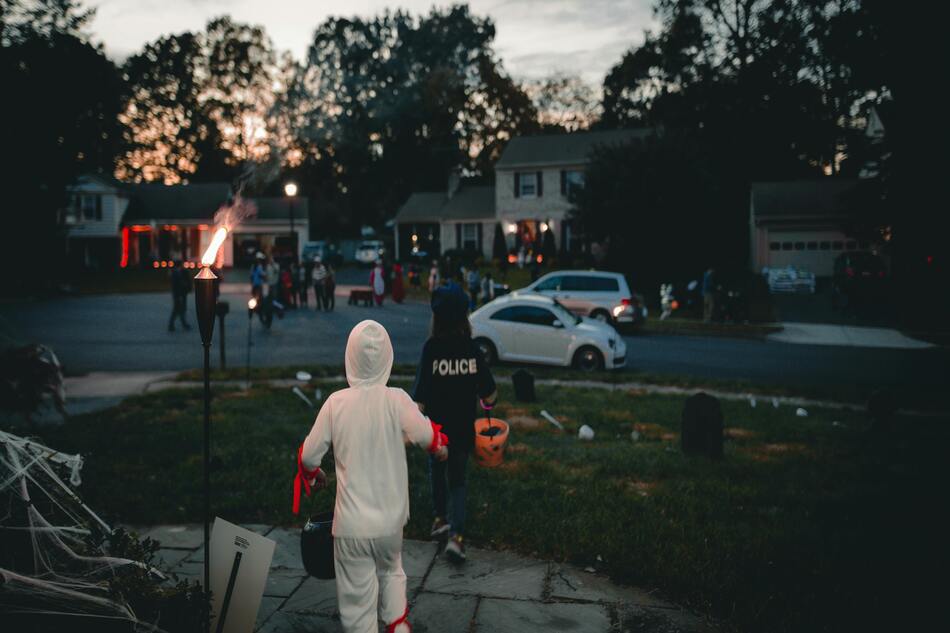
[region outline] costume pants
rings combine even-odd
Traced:
[[[450,524],[450,533],[455,536],[464,534],[465,521],[466,489],[466,469],[469,452],[460,446],[456,447],[452,445],[450,440],[448,459],[444,462],[438,460],[434,456],[430,457],[430,475],[432,488],[434,509],[436,516],[447,519]]]
[[[402,532],[393,535],[373,539],[334,537],[335,567],[339,609],[343,628],[346,633],[378,633],[377,615],[386,625],[402,617],[407,608],[406,577],[402,565]]]

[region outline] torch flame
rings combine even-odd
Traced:
[[[228,229],[222,226],[217,229],[212,239],[210,244],[202,257],[201,262],[203,266],[212,266],[215,262],[218,250],[226,238],[227,237]]]

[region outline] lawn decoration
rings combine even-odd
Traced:
[[[61,365],[53,351],[44,345],[32,344],[20,347],[9,348],[0,353],[0,409],[22,415],[28,422],[32,422],[32,418],[49,395],[55,409],[65,418],[67,414],[65,408],[65,391]]]
[[[721,458],[723,454],[723,416],[718,399],[703,392],[699,392],[686,400],[682,411],[681,432],[681,446],[684,453],[688,455],[700,455],[715,459]]]
[[[153,542],[140,543],[121,530],[113,531],[73,490],[81,484],[80,472],[83,464],[82,456],[62,453],[29,439],[0,430],[0,531],[4,545],[0,550],[0,613],[4,631],[41,630],[148,631],[152,632],[192,630],[202,617],[200,602],[188,602],[201,593],[186,584],[170,587],[163,573],[147,564],[158,545]],[[121,555],[137,549],[145,562]],[[157,626],[156,609],[165,609]]]

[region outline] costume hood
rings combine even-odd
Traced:
[[[351,387],[379,385],[386,385],[390,376],[393,360],[393,349],[387,332],[383,326],[374,320],[364,320],[354,327],[348,338],[345,356],[345,368],[347,380]]]

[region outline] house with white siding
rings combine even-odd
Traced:
[[[67,255],[72,265],[88,268],[137,267],[161,267],[175,261],[197,261],[210,242],[215,212],[231,198],[231,186],[227,183],[201,183],[181,185],[167,185],[151,183],[123,183],[102,175],[88,175],[80,178],[70,190],[69,201],[62,213],[67,232]],[[291,254],[295,248],[298,255],[309,234],[309,205],[306,197],[293,198],[258,197],[250,200],[257,208],[257,214],[235,227],[222,246],[224,267],[249,264],[258,250],[275,254]]]
[[[455,174],[451,175],[446,192],[415,192],[398,211],[395,218],[396,258],[405,257],[415,250],[437,255],[451,249],[473,250],[487,258],[491,258],[495,230],[502,230],[509,251],[537,249],[549,231],[558,250],[568,251],[577,247],[569,217],[573,192],[584,184],[586,171],[593,151],[600,146],[619,145],[653,134],[652,130],[636,129],[515,137],[510,140],[494,168],[495,186],[468,186]]]

